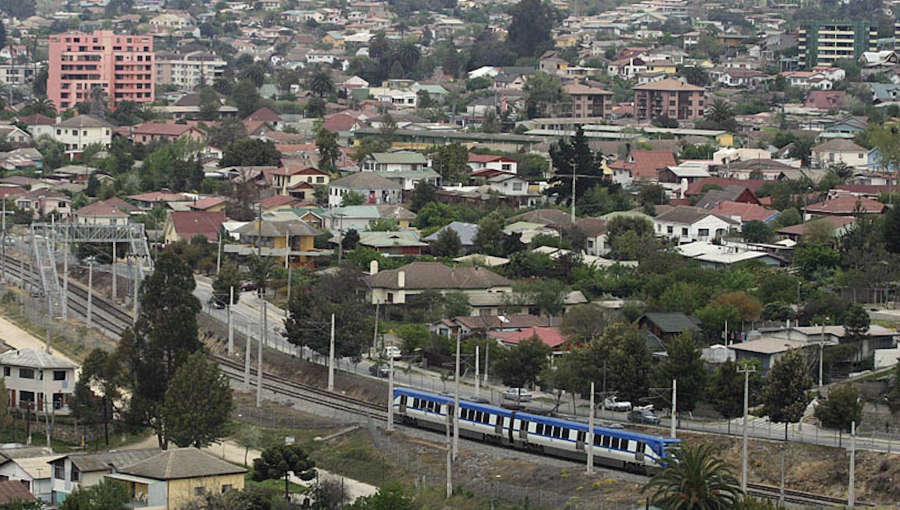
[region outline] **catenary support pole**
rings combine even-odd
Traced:
[[[64,321],[68,321],[68,312],[69,308],[68,301],[68,285],[69,279],[68,270],[69,248],[69,229],[67,224],[66,228],[66,232],[64,244],[64,253],[63,276],[63,292],[62,315]],[[4,221],[5,219],[5,211],[4,213]]]
[[[451,425],[449,413],[448,413],[446,425],[446,497],[449,499],[452,495],[453,491],[452,476],[452,450],[450,426]]]
[[[92,327],[92,311],[93,303],[92,305],[93,291],[92,285],[93,277],[93,259],[89,260],[88,291],[87,314],[86,321],[88,329]]]
[[[252,326],[248,325],[246,331],[245,354],[244,381],[244,388],[248,391],[251,387],[251,364],[252,342]]]
[[[475,395],[480,397],[480,369],[479,365],[480,361],[480,346],[476,345],[475,348]]]
[[[229,289],[230,296],[229,297],[229,302],[227,311],[228,329],[228,354],[233,356],[234,352],[234,330],[233,317],[234,295],[234,288],[232,285]]]
[[[2,205],[2,235],[2,242],[2,259],[0,259],[0,278],[4,283],[6,280],[6,270],[5,272],[6,264],[6,201],[4,197]]]
[[[744,396],[743,419],[742,446],[741,469],[741,492],[747,494],[748,472],[748,418],[749,396],[749,375],[757,370],[749,366],[745,366],[744,368],[738,367],[737,371],[744,374]]]
[[[848,508],[854,508],[855,504],[855,451],[856,429],[856,423],[854,420],[851,424],[851,441],[850,456],[849,477],[848,500]]]
[[[394,397],[394,357],[390,355],[389,366],[389,385],[388,398],[387,421],[387,431],[394,431],[393,405]]]
[[[587,443],[585,446],[587,453],[587,465],[586,470],[587,474],[593,474],[594,470],[593,450],[594,440],[595,408],[594,398],[595,396],[595,383],[591,381],[590,390],[590,399],[589,424],[587,438]]]
[[[335,315],[331,313],[331,326],[329,350],[328,379],[327,387],[328,391],[334,391],[334,368],[335,346]]]
[[[257,385],[256,406],[261,408],[262,400],[263,368],[263,344],[267,334],[267,303],[263,294],[262,307],[262,320],[261,324],[262,328],[262,333],[258,345],[258,357],[257,364],[258,370]]]
[[[455,376],[454,404],[452,421],[453,427],[453,459],[456,460],[459,454],[459,417],[460,383],[460,360],[461,338],[461,329],[457,332],[456,345]]]
[[[117,297],[117,277],[116,273],[117,251],[116,247],[117,243],[113,241],[112,246],[111,276],[112,282],[112,301],[116,303]]]
[[[671,438],[676,438],[677,414],[677,380],[673,379],[672,386],[672,412],[670,428],[671,428],[670,433]]]

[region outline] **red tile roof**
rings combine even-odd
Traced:
[[[55,124],[55,119],[45,116],[41,114],[32,114],[34,115],[22,116],[17,118],[27,126],[44,125],[51,125]]]
[[[182,193],[175,193],[168,191],[156,191],[158,192],[153,192],[129,196],[128,198],[136,201],[145,202],[177,202],[188,201],[191,199]]]
[[[261,107],[256,111],[249,115],[246,120],[269,122],[278,122],[283,121],[281,117],[273,111],[267,107]]]
[[[708,177],[693,182],[688,187],[684,194],[686,197],[701,195],[704,185],[717,185],[723,189],[730,185],[738,185],[748,188],[755,195],[760,187],[761,187],[767,182],[763,180],[746,180],[730,178],[714,177]]]
[[[893,187],[889,185],[864,185],[842,184],[836,186],[835,190],[850,192],[848,193],[865,195],[878,196],[883,193],[889,193]]]
[[[738,217],[743,222],[747,222],[756,220],[765,222],[773,216],[778,214],[778,211],[770,210],[756,204],[727,201],[723,201],[711,210],[712,213],[725,216],[734,217]]]
[[[858,209],[862,212],[868,214],[879,214],[885,211],[886,205],[873,199],[866,197],[847,195],[842,195],[826,201],[808,205],[804,210],[808,213],[814,214],[837,215],[844,215],[853,214]]]
[[[225,212],[191,211],[171,211],[170,218],[175,231],[182,239],[189,240],[198,235],[205,236],[209,241],[213,242],[217,240],[219,232],[223,229],[222,225],[226,219]]]
[[[0,505],[6,505],[13,502],[18,501],[24,502],[29,501],[36,501],[36,497],[30,492],[27,486],[18,480],[8,480],[0,482]]]
[[[94,216],[128,218],[128,213],[120,209],[115,203],[108,200],[98,201],[80,208],[73,212],[79,216]]]
[[[217,197],[205,197],[194,202],[189,205],[190,208],[194,210],[207,210],[209,209],[225,203],[225,200]]]
[[[552,348],[557,347],[565,343],[569,339],[556,327],[531,327],[517,332],[496,332],[491,334],[491,336],[497,338],[504,343],[517,345],[525,340],[536,336],[546,345]]]
[[[286,195],[275,195],[262,199],[260,202],[264,210],[269,208],[292,204],[301,202],[300,200],[294,197]]]
[[[197,130],[194,126],[183,124],[173,124],[149,122],[145,122],[125,129],[126,133],[131,133],[131,135],[142,134],[156,136],[179,137],[192,130]]]
[[[835,108],[842,108],[846,95],[846,91],[822,90],[813,90],[808,93],[804,106],[810,108],[815,108],[823,110],[829,110]]]
[[[633,166],[631,169],[634,178],[651,179],[656,179],[658,176],[658,171],[667,167],[677,165],[674,154],[668,151],[640,150],[633,150],[630,157],[633,161]]]
[[[487,155],[470,153],[468,156],[468,162],[473,163],[488,163],[497,161],[508,162],[515,162],[515,160],[503,156],[491,155]]]
[[[26,190],[20,187],[12,186],[0,186],[0,199],[13,196],[21,195],[26,193]]]
[[[358,121],[351,116],[343,113],[340,113],[326,118],[323,123],[323,128],[329,131],[334,132],[349,131]]]

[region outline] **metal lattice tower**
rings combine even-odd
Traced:
[[[127,244],[131,250],[129,256],[134,260],[137,271],[136,277],[141,280],[153,271],[153,264],[146,238],[143,224],[103,225],[60,223],[34,223],[31,229],[31,253],[33,270],[37,275],[44,293],[47,297],[51,316],[61,316],[63,297],[57,269],[57,244],[70,243],[120,243]]]

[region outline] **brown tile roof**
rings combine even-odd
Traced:
[[[729,178],[715,177],[708,177],[692,182],[683,195],[690,197],[702,194],[703,187],[707,185],[715,185],[719,186],[723,189],[730,185],[739,185],[748,188],[754,194],[767,182],[763,180],[745,180]]]
[[[0,482],[0,505],[5,505],[17,501],[36,501],[36,497],[30,492],[27,486],[18,480],[8,480]]]
[[[608,226],[607,221],[599,218],[584,218],[578,220],[576,223],[588,237],[596,237],[607,233]]]
[[[453,289],[466,290],[489,289],[493,287],[507,287],[512,285],[511,281],[487,269],[479,267],[450,267],[438,262],[415,262],[394,270],[386,270],[365,278],[372,287],[398,289],[398,277],[401,270],[405,276],[405,283],[404,288],[421,290],[434,289]]]
[[[73,213],[79,216],[94,216],[128,218],[128,213],[122,210],[117,206],[109,201],[103,200],[105,201],[98,201],[78,209]]]
[[[673,78],[666,78],[662,80],[633,87],[633,90],[650,90],[655,91],[659,90],[664,91],[705,91],[705,88],[689,84]]]
[[[779,229],[777,233],[782,235],[795,236],[801,236],[805,235],[808,226],[814,223],[825,222],[831,225],[833,229],[837,229],[854,222],[855,218],[851,216],[825,216],[805,223]]]
[[[759,205],[755,204],[727,201],[723,201],[710,211],[714,214],[731,217],[738,217],[743,222],[747,222],[755,220],[762,221],[766,221],[779,212],[767,209]]]
[[[246,473],[247,470],[216,458],[195,448],[181,448],[168,450],[136,463],[119,469],[119,472],[130,475],[158,480],[168,480],[198,478]]]
[[[267,107],[262,107],[257,110],[248,116],[245,120],[259,121],[268,122],[279,122],[283,119],[279,115]]]
[[[191,211],[171,211],[170,218],[175,231],[182,239],[189,240],[197,235],[205,236],[209,241],[213,242],[217,241],[219,232],[222,230],[222,224],[226,219],[225,212]]]
[[[507,218],[509,222],[515,222],[522,221],[532,223],[536,223],[544,225],[566,225],[571,224],[571,214],[558,209],[538,209]]]
[[[833,139],[811,148],[813,152],[847,152],[868,153],[868,150],[860,146],[849,140],[841,139]]]
[[[843,195],[825,201],[813,204],[809,204],[805,209],[806,213],[819,214],[852,214],[859,208],[861,212],[869,214],[878,214],[883,213],[886,209],[886,205],[873,199],[862,196]]]

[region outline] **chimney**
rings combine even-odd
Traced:
[[[405,272],[401,270],[402,271],[398,271],[397,278],[397,284],[399,288],[405,288]]]
[[[372,260],[370,263],[370,275],[375,275],[377,274],[379,269],[377,260]]]
[[[61,116],[57,115],[55,119],[55,123],[57,124],[61,123]]]

